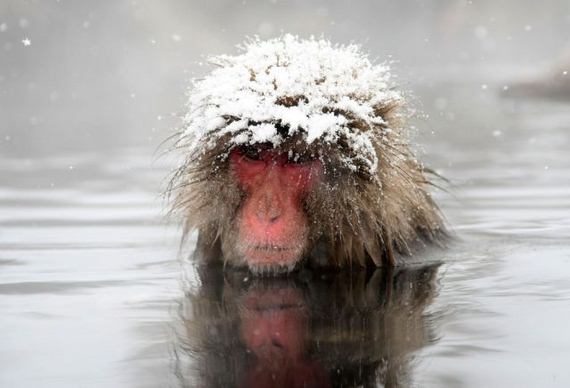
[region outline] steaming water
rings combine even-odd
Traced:
[[[42,387],[261,386],[271,380],[275,385],[303,381],[319,386],[373,385],[374,381],[387,385],[448,387],[570,386],[570,336],[567,329],[570,310],[570,106],[554,101],[501,100],[494,91],[471,84],[442,86],[440,95],[431,84],[422,97],[432,117],[421,125],[428,130],[419,140],[426,145],[427,160],[451,180],[450,194],[440,193],[438,198],[458,238],[448,250],[426,253],[426,260],[440,265],[348,278],[302,273],[296,279],[260,282],[243,274],[198,273],[187,265],[187,278],[183,282],[177,256],[179,229],[163,221],[162,201],[158,194],[168,167],[153,162],[147,149],[26,159],[0,156],[0,387]],[[429,126],[438,130],[429,136]]]

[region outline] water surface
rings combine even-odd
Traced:
[[[183,260],[178,250],[179,229],[164,219],[164,202],[158,194],[168,171],[168,163],[153,162],[152,150],[134,149],[28,158],[0,155],[0,387],[44,387],[269,386],[308,386],[559,387],[570,387],[570,337],[566,329],[570,314],[570,105],[558,101],[500,99],[491,87],[482,91],[479,84],[442,83],[418,89],[431,118],[419,123],[425,159],[450,180],[449,193],[438,192],[438,199],[457,238],[447,250],[426,252],[422,258],[425,265],[364,274],[327,275],[304,272],[285,280],[259,280],[239,272],[225,274],[215,270],[200,270]]]

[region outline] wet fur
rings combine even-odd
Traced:
[[[428,190],[430,183],[426,169],[416,160],[409,147],[405,130],[405,117],[401,112],[402,102],[376,107],[375,112],[387,125],[370,128],[355,120],[351,122],[351,131],[373,131],[374,144],[379,160],[377,172],[372,177],[364,164],[352,170],[341,161],[351,156],[348,139],[340,139],[334,144],[324,144],[317,141],[310,145],[305,144],[299,133],[286,137],[286,141],[278,147],[280,151],[303,155],[314,155],[322,161],[325,173],[321,182],[304,198],[303,205],[310,229],[308,249],[303,255],[311,265],[332,267],[397,265],[402,257],[410,255],[420,246],[430,243],[442,244],[447,235],[441,215]],[[232,252],[237,236],[236,216],[245,195],[238,186],[229,167],[229,153],[234,146],[228,140],[221,137],[214,148],[203,154],[189,154],[173,176],[168,191],[173,200],[173,211],[181,214],[184,220],[184,235],[198,229],[198,253],[205,261],[223,257],[221,252]],[[299,98],[293,97],[275,102],[288,106],[296,104]],[[187,139],[181,137],[174,148],[186,149]],[[224,260],[232,260],[231,255],[225,255]],[[284,135],[288,128],[280,128]],[[333,113],[346,115],[346,111]]]

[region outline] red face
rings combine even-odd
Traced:
[[[284,362],[297,362],[304,353],[304,341],[307,329],[307,313],[302,295],[299,291],[291,288],[274,290],[260,290],[250,291],[244,301],[244,308],[240,310],[242,326],[240,331],[247,346],[258,358],[261,362],[283,367]]]
[[[248,291],[239,310],[241,323],[241,336],[248,349],[257,357],[245,372],[243,382],[237,386],[253,387],[331,387],[330,381],[323,366],[308,358],[306,352],[306,339],[309,332],[309,316],[301,290],[291,288],[260,289]]]
[[[323,164],[317,160],[296,163],[288,160],[287,156],[273,149],[263,149],[252,153],[234,149],[230,156],[230,164],[239,185],[246,194],[245,200],[237,215],[237,225],[238,233],[237,250],[250,268],[255,270],[272,269],[291,269],[301,257],[307,244],[308,221],[301,205],[302,199],[321,177]]]

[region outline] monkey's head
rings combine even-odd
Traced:
[[[433,241],[444,235],[441,217],[426,188],[428,182],[423,169],[409,149],[404,123],[404,97],[393,87],[387,64],[375,65],[355,46],[335,46],[324,40],[301,40],[288,34],[274,40],[249,42],[238,56],[221,56],[211,59],[218,67],[207,76],[194,82],[189,94],[188,111],[177,147],[185,153],[185,160],[175,173],[170,189],[175,195],[174,208],[183,214],[186,232],[198,229],[200,249],[235,266],[246,266],[255,273],[292,271],[303,260],[317,265],[334,266],[395,263],[397,253],[410,253],[417,242]]]

